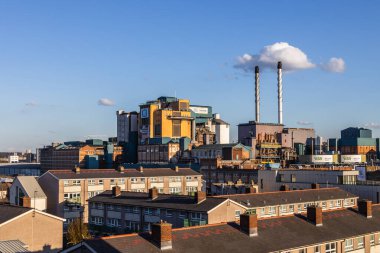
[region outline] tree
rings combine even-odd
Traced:
[[[84,224],[82,220],[83,219],[77,218],[71,222],[68,227],[66,238],[67,238],[68,244],[70,244],[74,245],[80,242],[85,239],[89,239],[91,238],[91,234],[90,236],[87,225]]]

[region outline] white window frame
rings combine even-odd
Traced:
[[[354,246],[352,245],[354,245],[353,238],[349,238],[345,240],[345,251],[349,251],[353,250]]]
[[[357,237],[357,245],[358,249],[360,249],[364,248],[364,237]]]
[[[325,246],[325,253],[337,253],[337,247],[336,242],[329,242],[331,243],[326,243]],[[330,247],[328,250],[328,246]]]

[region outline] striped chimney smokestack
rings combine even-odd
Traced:
[[[260,122],[260,83],[259,70],[259,66],[255,66],[255,116],[256,122]]]
[[[282,106],[283,101],[282,96],[282,63],[280,60],[277,65],[278,83],[278,124],[283,124]]]

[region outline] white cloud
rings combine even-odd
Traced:
[[[98,100],[98,105],[105,106],[111,106],[115,105],[115,102],[112,100],[108,98],[102,98]]]
[[[252,54],[246,53],[241,56],[237,57],[237,63],[233,66],[236,68],[241,69],[247,72],[250,72],[254,70],[254,66],[258,65],[259,67],[264,68],[275,70],[277,69],[277,62],[282,60],[283,71],[295,71],[314,68],[318,67],[326,71],[338,73],[344,72],[345,68],[345,61],[341,58],[332,57],[327,63],[317,64],[319,65],[313,63],[302,50],[285,42],[278,42],[271,45],[266,46],[257,54]]]
[[[252,71],[255,65],[265,68],[276,69],[278,61],[282,61],[283,65],[283,69],[286,71],[293,71],[305,69],[314,68],[316,65],[311,62],[308,58],[306,54],[300,49],[291,45],[286,42],[278,42],[271,45],[266,46],[261,50],[259,54],[251,55],[253,54],[245,54],[238,57],[238,62],[235,66],[236,68],[240,68],[246,71]]]
[[[307,121],[300,120],[296,122],[298,123],[296,124],[301,125],[311,125],[314,123]]]
[[[373,129],[380,129],[380,123],[376,123],[373,122],[365,124],[365,127]]]
[[[341,58],[332,57],[326,64],[323,64],[321,65],[322,69],[326,70],[326,71],[338,73],[343,73],[345,70],[345,63],[343,59]]]

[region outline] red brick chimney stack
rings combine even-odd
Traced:
[[[307,209],[307,219],[311,222],[317,226],[321,226],[323,225],[322,218],[322,207],[316,206],[308,206]]]
[[[151,227],[152,233],[152,239],[154,243],[156,243],[160,250],[171,250],[172,248],[172,224],[161,221],[162,222],[158,223],[152,224],[152,229]]]
[[[158,199],[158,189],[156,187],[152,187],[154,188],[149,189],[149,198],[152,200],[156,199],[157,197]]]
[[[113,197],[117,197],[121,195],[121,188],[119,186],[116,186],[112,187],[112,195]]]
[[[206,201],[206,193],[201,191],[197,191],[199,192],[195,192],[195,200],[197,204],[198,204],[204,201],[205,199]]]
[[[320,185],[316,183],[313,183],[311,186],[312,189],[320,189]]]
[[[246,213],[240,215],[240,230],[245,233],[251,237],[258,236],[258,235],[257,214],[250,214]]]
[[[280,191],[290,191],[290,189],[288,185],[283,185],[280,187]]]
[[[366,200],[359,200],[358,203],[358,209],[359,213],[368,218],[372,218],[372,201]]]

